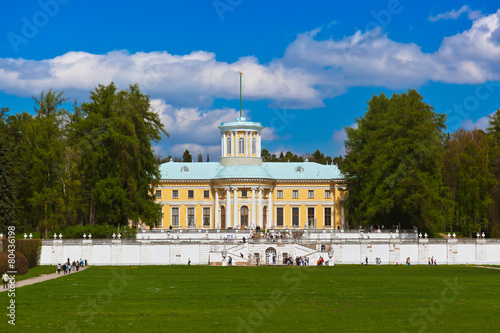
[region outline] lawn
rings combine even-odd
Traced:
[[[42,283],[21,288],[16,291],[16,327],[33,330],[51,332],[215,332],[349,332],[355,331],[406,332],[444,332],[497,331],[500,311],[500,270],[487,269],[463,266],[360,266],[341,265],[333,267],[213,267],[200,266],[92,267],[82,272]],[[7,302],[7,293],[1,293],[0,297],[3,310]]]
[[[19,281],[39,276],[48,274],[55,273],[57,269],[57,266],[53,266],[46,265],[42,266],[38,266],[31,269],[29,269],[28,273],[24,275],[19,275],[16,277],[16,281]]]

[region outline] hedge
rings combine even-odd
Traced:
[[[28,261],[26,257],[20,252],[15,251],[17,252],[14,252],[15,258],[15,267],[16,275],[23,275],[27,273],[29,269],[28,265]],[[0,252],[0,272],[5,273],[3,272],[12,271],[11,267],[10,267],[8,262],[9,258],[9,253],[7,252]]]
[[[112,238],[113,233],[117,234],[120,233],[123,239],[135,239],[137,231],[129,227],[124,227],[118,228],[115,226],[105,224],[101,225],[91,226],[92,225],[80,226],[82,225],[64,227],[60,229],[55,232],[56,235],[62,234],[64,239],[73,238],[79,239],[83,238],[83,234],[87,235],[91,234],[93,239]]]

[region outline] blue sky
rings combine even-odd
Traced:
[[[244,115],[265,125],[263,147],[273,152],[290,150],[300,155],[319,149],[332,157],[343,153],[344,127],[351,126],[366,110],[366,103],[374,94],[400,92],[416,88],[438,113],[447,113],[449,130],[487,128],[487,115],[497,110],[500,99],[500,14],[498,2],[479,0],[474,2],[397,0],[344,2],[319,0],[303,1],[216,0],[200,1],[131,1],[21,0],[4,3],[0,18],[0,106],[10,108],[11,112],[33,111],[34,104],[31,97],[51,88],[61,91],[71,100],[84,101],[95,86],[113,81],[122,89],[135,82],[152,97],[152,106],[160,114],[170,136],[155,147],[160,154],[179,156],[188,148],[193,155],[210,153],[212,160],[220,155],[218,125],[223,121],[232,121],[238,112],[239,82],[238,72],[243,71]]]

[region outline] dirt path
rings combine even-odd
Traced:
[[[500,270],[500,267],[496,267],[484,266],[475,266],[473,267],[482,268],[493,269]]]
[[[61,270],[61,274],[55,273],[42,275],[28,279],[20,281],[16,281],[16,288],[19,288],[28,285],[30,285],[50,280],[54,279],[68,275],[71,275],[82,271],[88,268],[88,265],[87,267],[83,267],[78,270],[80,271],[71,271],[73,272],[65,275],[64,276],[62,269]],[[9,289],[5,289],[1,288],[0,292],[6,291]]]

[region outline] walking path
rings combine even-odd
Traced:
[[[476,266],[474,267],[480,268],[484,268],[493,269],[500,270],[500,267],[496,267],[484,266]]]
[[[73,272],[65,275],[64,276],[62,269],[60,274],[56,273],[47,274],[19,281],[16,281],[16,289],[27,285],[30,285],[50,280],[55,279],[60,277],[74,274],[82,271],[88,268],[89,266],[85,267],[81,267],[78,271],[71,271]],[[6,291],[9,289],[5,289],[1,288],[0,292]]]

